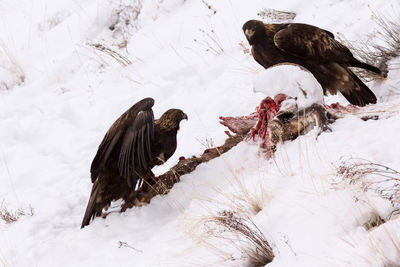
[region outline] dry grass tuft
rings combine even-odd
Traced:
[[[224,211],[218,213],[218,215],[211,217],[208,221],[208,223],[214,223],[226,229],[228,233],[233,233],[238,235],[244,238],[246,246],[240,246],[241,251],[246,257],[249,261],[249,265],[255,267],[260,266],[264,266],[272,261],[274,257],[273,253],[272,248],[261,231],[250,218],[246,217],[241,217],[238,213],[231,211],[224,210]],[[214,232],[213,234],[221,238],[227,238],[223,235],[227,233],[224,230],[222,233],[218,233]],[[244,241],[240,239],[236,241]],[[230,240],[233,238],[229,238]]]
[[[1,63],[1,59],[0,61],[0,71],[3,67],[4,68],[8,71],[13,74],[14,78],[12,82],[8,81],[10,82],[0,80],[0,89],[4,88],[8,90],[9,89],[16,85],[21,85],[25,80],[25,74],[22,68],[19,64],[18,62],[11,52],[4,43],[0,37],[0,59],[2,58],[6,61]]]
[[[371,247],[376,254],[377,258],[382,259],[382,266],[400,266],[393,263],[386,253],[386,250],[392,245],[397,257],[400,256],[400,250],[399,241],[396,234],[396,229],[393,224],[387,223],[393,215],[400,214],[400,172],[384,165],[376,163],[363,159],[356,159],[352,158],[342,162],[337,169],[338,176],[342,178],[345,182],[359,186],[365,192],[373,192],[383,199],[389,200],[393,207],[390,215],[383,218],[374,207],[372,212],[367,222],[362,225],[368,231],[378,228],[384,231],[370,233],[369,238],[371,243]],[[386,236],[382,236],[383,232]]]
[[[349,47],[356,57],[369,64],[380,68],[386,77],[389,70],[388,67],[388,62],[393,59],[400,56],[400,14],[398,14],[393,18],[389,18],[388,16],[372,12],[372,16],[376,23],[378,28],[370,40],[364,43],[357,42],[353,42],[346,40],[340,40],[343,42]],[[362,78],[367,81],[381,79],[383,77],[362,69],[356,68],[353,70]]]
[[[139,29],[138,19],[143,7],[142,0],[131,0],[126,4],[121,1],[117,7],[113,8],[112,12],[111,21],[111,25],[108,27],[111,32],[112,30],[113,37],[119,42],[118,46],[125,49],[133,33]]]
[[[204,47],[206,52],[208,52],[216,56],[219,55],[223,54],[224,50],[214,30],[212,29],[207,30],[201,29],[199,29],[202,35],[202,40],[196,39],[193,41]]]
[[[342,162],[337,169],[338,175],[351,184],[358,184],[364,192],[370,191],[374,192],[383,199],[389,200],[394,208],[391,215],[400,214],[400,172],[387,166],[362,159],[352,159]]]
[[[238,44],[242,49],[244,54],[249,54],[250,52],[250,47],[244,44],[243,41],[239,42]]]
[[[282,11],[269,8],[265,8],[256,14],[264,20],[268,20],[269,23],[278,23],[289,22],[293,21],[296,16],[296,13],[287,11]]]
[[[249,187],[241,181],[239,176],[237,174],[233,174],[232,187],[234,188],[234,192],[226,196],[227,202],[226,204],[229,208],[248,216],[252,216],[258,214],[273,197],[271,193],[266,189],[262,183],[257,184],[257,187],[253,188]]]
[[[206,137],[205,139],[195,138],[197,142],[199,142],[204,148],[205,149],[211,149],[216,147],[214,140],[212,138],[208,138]]]
[[[0,206],[0,217],[6,224],[10,224],[16,222],[21,216],[30,215],[28,216],[33,216],[34,214],[34,210],[30,205],[29,210],[28,212],[27,212],[21,208],[20,208],[16,211],[12,211],[8,209],[7,208],[4,203],[3,201],[2,204]]]
[[[129,59],[116,51],[110,48],[105,46],[104,44],[98,43],[90,43],[86,44],[110,56],[123,66],[126,66],[133,63],[129,60]]]

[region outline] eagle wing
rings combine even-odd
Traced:
[[[154,117],[152,109],[155,101],[151,98],[145,98],[137,103],[124,113],[115,121],[107,132],[100,145],[91,166],[91,178],[93,183],[96,180],[101,169],[111,163],[110,161],[117,160],[110,155],[117,153],[118,157],[117,165],[121,176],[124,177],[127,183],[131,188],[135,186],[138,179],[149,169],[148,162],[152,159],[151,144],[154,138]],[[116,153],[114,149],[120,149]]]
[[[296,23],[294,23],[277,32],[274,36],[274,43],[277,48],[291,55],[305,59],[309,59],[321,62],[331,61],[340,62],[346,62],[354,57],[353,56],[349,49],[334,39],[334,35],[330,32],[311,25]]]

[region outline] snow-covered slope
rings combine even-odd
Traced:
[[[218,116],[249,115],[266,95],[254,92],[254,81],[263,70],[247,51],[249,47],[241,28],[245,21],[256,18],[262,8],[271,8],[296,12],[295,21],[317,25],[350,40],[367,41],[377,27],[372,12],[394,14],[400,7],[396,0],[376,1],[350,0],[303,1],[177,0],[120,1],[114,0],[54,1],[6,0],[0,2],[0,191],[1,209],[15,212],[20,209],[27,213],[9,225],[0,219],[0,266],[243,266],[249,262],[239,248],[248,245],[215,236],[208,218],[223,210],[233,210],[250,217],[260,229],[273,247],[275,259],[269,266],[400,266],[400,220],[396,218],[369,232],[362,225],[375,214],[386,217],[392,208],[390,203],[370,193],[364,193],[355,185],[337,184],[335,174],[340,162],[351,157],[361,158],[400,169],[400,144],[397,140],[400,129],[399,97],[386,95],[400,86],[399,59],[392,61],[387,81],[368,84],[379,98],[378,109],[394,111],[382,120],[363,121],[350,115],[331,125],[332,132],[321,134],[317,140],[314,132],[279,146],[274,160],[267,161],[255,143],[242,143],[221,157],[199,167],[191,174],[184,176],[168,195],[154,198],[150,205],[131,209],[124,213],[112,213],[105,219],[96,219],[84,230],[79,229],[91,187],[89,168],[97,147],[111,123],[128,108],[142,98],[149,96],[155,99],[154,111],[156,118],[170,107],[182,108],[189,117],[188,122],[183,122],[178,137],[178,148],[172,159],[154,172],[161,173],[174,165],[179,157],[200,154],[211,140],[218,145],[225,140],[224,128],[218,122]],[[343,101],[342,96],[331,96],[326,101]]]

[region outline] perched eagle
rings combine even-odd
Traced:
[[[155,120],[152,109],[155,101],[151,98],[145,98],[134,105],[124,113],[115,121],[107,132],[100,145],[91,165],[91,179],[93,184],[91,193],[81,227],[82,228],[90,223],[91,219],[102,214],[102,210],[110,205],[111,201],[122,198],[126,202],[132,201],[128,196],[135,191],[137,186],[144,186],[155,183],[152,179],[154,176],[151,170],[155,165],[161,165],[172,156],[176,149],[177,145],[177,134],[181,120],[187,119],[187,115],[182,111],[178,109],[168,109],[159,119]]]
[[[359,61],[355,59],[348,48],[334,39],[334,35],[330,32],[311,25],[297,23],[279,24],[265,24],[261,21],[255,20],[249,20],[243,26],[243,30],[249,43],[252,47],[252,54],[255,60],[265,68],[269,68],[275,65],[282,64],[293,64],[298,65],[310,71],[321,85],[324,93],[329,92],[334,95],[339,91],[350,103],[359,106],[364,106],[371,103],[376,103],[376,96],[348,67],[355,67],[362,68],[382,75],[382,71],[375,67]]]

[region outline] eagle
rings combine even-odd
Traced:
[[[108,207],[112,201],[123,198],[127,207],[133,206],[130,196],[138,186],[142,188],[154,184],[154,175],[151,170],[156,165],[161,165],[171,157],[175,151],[177,146],[177,133],[179,129],[180,122],[184,119],[188,119],[187,115],[180,109],[169,109],[158,119],[154,120],[152,108],[154,104],[154,99],[150,98],[145,98],[135,104],[119,117],[110,127],[99,146],[90,168],[92,185],[91,193],[83,219],[81,227],[82,228],[89,224],[91,220],[97,216],[101,216],[103,208]]]
[[[344,45],[337,41],[332,33],[328,31],[312,25],[297,23],[275,24],[265,24],[261,21],[257,20],[249,20],[244,24],[242,28],[247,39],[252,48],[252,54],[255,60],[266,69],[279,64],[292,64],[297,65],[307,70],[312,73],[323,89],[324,94],[328,93],[335,94],[339,91],[351,104],[359,106],[364,106],[372,103],[376,103],[377,99],[373,92],[359,79],[349,67],[353,67],[362,68],[380,75],[384,76],[381,70],[366,63],[361,62],[354,57],[349,49]]]

